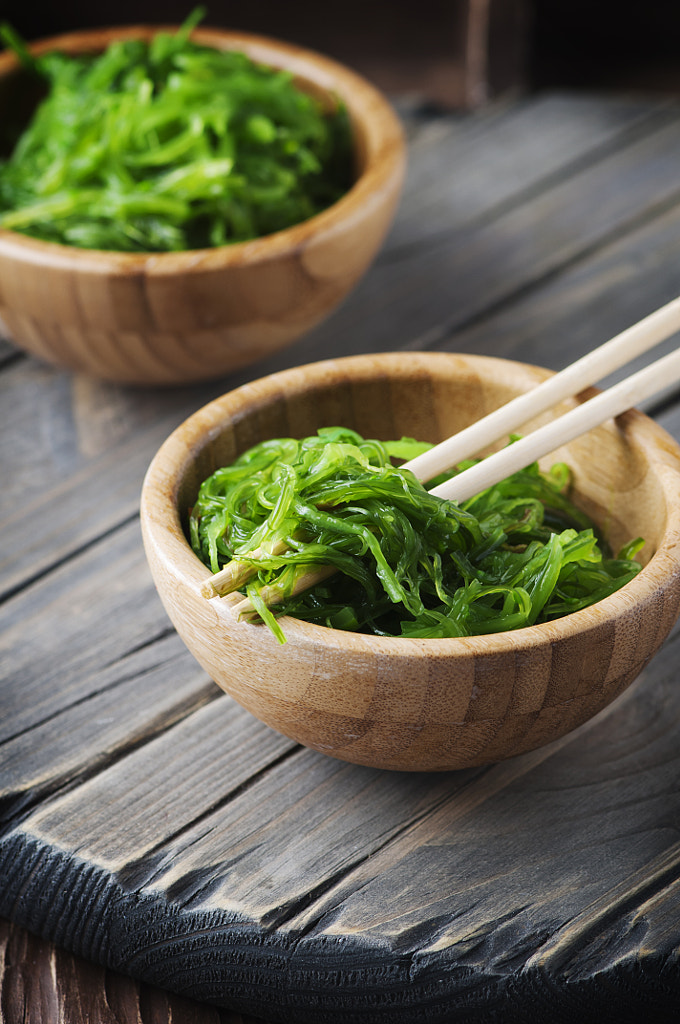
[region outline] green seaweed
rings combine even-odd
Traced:
[[[33,58],[11,27],[4,25],[0,34],[32,74],[44,78],[48,91],[7,159],[0,161],[0,226],[46,240],[84,248],[124,251],[178,251],[226,245],[268,235],[312,217],[336,201],[352,186],[352,159],[349,121],[342,103],[327,114],[316,99],[294,86],[291,73],[256,64],[242,53],[215,50],[190,41],[190,30],[203,14],[199,8],[176,33],[158,32],[149,44],[139,40],[115,41],[100,55],[73,56],[52,52]]]
[[[534,464],[459,505],[437,497],[393,460],[408,460],[428,446],[408,439],[392,442],[367,441],[354,431],[339,427],[321,429],[317,435],[299,440],[285,438],[261,442],[203,482],[189,519],[190,541],[195,552],[215,573],[234,557],[258,567],[256,575],[243,590],[281,641],[285,638],[275,618],[287,614],[330,627],[388,636],[457,637],[512,630],[566,615],[603,599],[629,581],[641,568],[634,558],[643,542],[635,539],[614,559],[589,519],[566,496],[571,474],[561,462],[545,474]],[[295,581],[304,571],[329,564],[338,572],[299,596],[290,596]],[[259,592],[273,583],[288,597],[267,611]],[[255,548],[269,550],[282,541],[288,548],[283,554],[248,556]],[[451,476],[453,472],[429,482],[429,486]]]

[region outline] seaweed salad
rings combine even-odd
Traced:
[[[290,73],[257,64],[240,52],[218,50],[192,42],[189,34],[204,13],[198,8],[176,33],[158,32],[149,43],[133,39],[113,41],[102,54],[73,56],[52,51],[33,58],[9,25],[0,26],[0,39],[14,50],[34,80],[43,82],[47,93],[0,168],[0,227],[63,244],[99,250],[159,252],[213,247],[257,238],[309,219],[339,199],[352,185],[352,149],[348,114],[341,103],[327,113],[317,99],[297,88]]]
[[[233,559],[252,565],[253,576],[243,589],[259,616],[283,643],[285,638],[277,617],[285,614],[330,627],[388,636],[432,638],[459,637],[512,630],[564,616],[601,600],[627,583],[641,568],[634,558],[644,541],[635,538],[614,558],[592,523],[567,495],[571,475],[566,464],[557,463],[547,473],[532,465],[460,504],[432,495],[402,463],[432,446],[409,439],[387,442],[365,439],[350,429],[322,428],[316,435],[299,440],[284,438],[259,443],[203,482],[189,520],[190,541],[196,554],[215,573]],[[299,594],[292,593],[299,576],[322,565],[334,568],[333,575]],[[471,460],[427,483],[432,487],[480,460]],[[263,597],[263,587],[277,592],[274,608]]]

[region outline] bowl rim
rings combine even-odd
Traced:
[[[182,529],[177,501],[180,482],[206,435],[214,436],[245,401],[259,401],[282,394],[293,385],[327,382],[336,369],[356,379],[365,379],[371,367],[392,373],[405,369],[404,353],[389,352],[324,360],[280,371],[243,385],[216,398],[197,410],[175,429],[158,450],[147,470],[142,488],[141,517],[145,545],[159,553],[183,584],[197,591],[213,574],[193,551]],[[357,654],[405,657],[465,658],[526,650],[583,635],[613,620],[635,614],[635,609],[658,593],[661,581],[680,575],[680,506],[668,500],[666,529],[649,561],[624,587],[595,604],[552,621],[505,632],[455,638],[432,638],[384,637],[338,630],[282,615],[279,620],[291,651],[300,645],[350,650]],[[672,483],[680,491],[680,445],[654,421],[635,408],[616,418],[617,426],[646,442],[666,495]],[[552,374],[550,370],[520,361],[462,353],[409,353],[408,366],[425,370],[462,360],[467,366],[511,365],[541,379]],[[267,627],[238,622],[230,611],[243,597],[238,593],[210,601],[227,627],[260,631],[263,642],[280,646]]]
[[[253,33],[207,26],[193,29],[189,37],[199,44],[229,50],[240,49],[257,62],[293,71],[294,76],[345,101],[352,125],[370,125],[370,132],[363,132],[367,162],[349,190],[333,204],[307,220],[259,238],[223,246],[170,252],[125,252],[82,248],[33,238],[18,231],[0,228],[0,256],[38,265],[101,274],[143,272],[148,275],[201,272],[277,259],[286,254],[297,252],[314,236],[331,236],[340,224],[362,217],[379,195],[396,179],[400,186],[405,172],[406,148],[403,128],[387,98],[363,76],[332,58],[292,43]],[[97,52],[116,39],[148,39],[160,32],[176,32],[181,25],[140,23],[73,31],[43,38],[27,44],[29,52],[36,55],[62,48],[72,53]],[[11,50],[0,54],[0,78],[22,69],[20,62]]]

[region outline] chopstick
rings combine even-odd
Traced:
[[[620,383],[492,455],[430,491],[434,495],[445,499],[462,502],[488,488],[554,450],[665,388],[680,381],[680,347]],[[260,588],[259,597],[269,606],[279,603],[285,596],[295,596],[331,575],[334,570],[328,566],[322,566],[299,575],[292,589],[285,594],[274,584]],[[254,614],[256,610],[247,597],[232,608],[237,617]]]
[[[421,482],[431,479],[477,453],[488,445],[511,433],[524,423],[566,398],[571,397],[628,363],[637,356],[645,353],[680,329],[680,298],[676,298],[527,392],[518,396],[433,448],[405,464]]]
[[[680,329],[680,298],[677,298],[532,389],[404,465],[422,481],[430,479],[471,456],[561,400],[574,395],[658,344]],[[680,379],[680,353],[678,349],[545,426],[508,446],[431,491],[435,495],[449,500],[464,501],[610,418],[616,416]],[[236,557],[201,586],[203,597],[210,598],[237,590],[257,572],[257,566]],[[298,593],[331,574],[330,567],[318,567],[299,577],[293,593]],[[264,554],[281,554],[287,549],[285,542],[243,553],[249,560]],[[284,596],[276,584],[261,589],[260,595],[267,605],[277,603]],[[233,608],[237,615],[255,612],[247,597]]]
[[[464,501],[498,482],[611,418],[619,415],[633,406],[680,380],[680,347],[624,380],[501,450],[493,454],[430,491],[433,495],[450,500]]]

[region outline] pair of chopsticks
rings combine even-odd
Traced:
[[[420,481],[427,481],[474,455],[563,399],[572,397],[680,330],[680,298],[677,298],[526,393],[519,396],[401,467],[410,470]],[[680,347],[643,369],[431,490],[435,496],[459,502],[466,500],[609,419],[618,415],[680,380]],[[266,554],[282,554],[286,549],[285,543],[281,543],[268,550],[256,549],[247,553],[248,563],[234,559],[202,585],[201,592],[206,599],[236,591],[258,571],[250,560]],[[292,592],[297,594],[332,574],[335,570],[329,565],[301,574]],[[281,591],[273,585],[261,589],[260,595],[268,606],[281,600]],[[233,607],[238,617],[255,612],[248,598]]]

